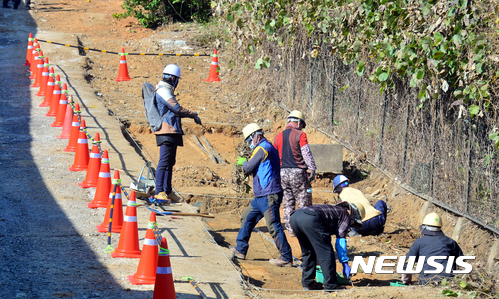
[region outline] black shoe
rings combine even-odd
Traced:
[[[17,10],[18,8],[18,6],[15,6],[12,8]]]
[[[310,286],[303,286],[303,290],[307,291],[316,290],[321,290],[323,289],[323,285],[320,283],[318,283],[314,281]]]
[[[11,7],[7,5],[3,5],[3,8],[11,8]]]

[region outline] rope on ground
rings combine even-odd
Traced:
[[[90,51],[94,51],[108,54],[121,55],[128,55],[133,56],[137,55],[144,56],[179,56],[200,57],[209,57],[213,54],[193,54],[171,53],[122,53],[111,51],[97,49],[80,46],[78,46],[67,44],[56,42],[49,41],[47,40],[37,39],[38,42],[43,42],[52,44],[57,45],[86,50]]]

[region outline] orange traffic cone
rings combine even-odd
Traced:
[[[37,65],[35,80],[32,86],[30,87],[40,87],[42,83],[42,76],[44,64],[43,53],[43,51],[40,51],[39,55],[36,58],[35,56]]]
[[[128,276],[129,281],[134,285],[147,284],[154,284],[156,279],[156,274],[158,259],[158,244],[153,231],[154,224],[156,223],[156,215],[153,211],[150,216],[150,217],[146,234],[138,267],[137,272],[133,275]]]
[[[174,286],[174,284],[168,247],[167,242],[165,237],[163,237],[159,249],[159,254],[157,268],[155,285],[154,290],[153,299],[175,299],[177,298]]]
[[[112,185],[110,191],[106,212],[103,223],[96,226],[97,230],[100,232],[108,233],[110,218],[111,209],[113,209],[112,222],[112,228],[111,232],[116,233],[121,233],[122,228],[123,224],[123,214],[122,199],[121,188],[117,185],[114,203],[114,206],[112,203],[112,197],[114,189],[114,185]],[[114,175],[114,180],[120,180],[119,170],[116,169]]]
[[[110,255],[114,258],[141,258],[141,251],[139,245],[138,229],[137,218],[136,205],[137,207],[135,191],[132,190],[129,197],[123,223],[122,231],[121,232],[118,246],[112,254]]]
[[[86,124],[84,119],[82,119],[81,124],[79,130],[79,134],[78,136],[76,152],[73,165],[68,169],[73,172],[78,171],[83,171],[88,168],[89,158],[88,139],[85,132],[86,128]]]
[[[121,49],[120,57],[120,61],[119,74],[115,81],[129,81],[131,80],[128,73],[126,57],[125,55],[124,48]]]
[[[31,74],[29,78],[30,79],[35,79],[36,74],[37,62],[35,59],[36,55],[39,55],[40,47],[39,42],[38,44],[36,37],[33,45],[32,58],[30,69]]]
[[[39,55],[39,54],[37,51],[34,55],[33,62],[34,60],[34,70],[31,78],[29,79],[36,79],[31,87],[37,87],[39,86],[39,78],[37,81],[38,66],[41,64],[43,67],[43,59],[41,63],[40,64],[40,59],[42,59]],[[35,86],[35,82],[38,85],[36,86]]]
[[[69,139],[72,126],[72,122],[74,114],[72,106],[69,104],[73,102],[72,99],[72,95],[70,95],[68,99],[68,104],[66,108],[66,111],[62,130],[61,134],[56,137],[59,139]]]
[[[214,52],[212,60],[211,65],[209,76],[205,81],[210,82],[220,82],[218,67],[218,58],[217,49],[215,49]]]
[[[67,103],[68,103],[66,94],[68,94],[67,88],[67,84],[65,83],[64,82],[60,98],[58,105],[56,119],[51,125],[53,127],[62,127],[64,123],[65,113],[66,115],[66,109]]]
[[[60,75],[56,75],[56,80],[54,84],[53,94],[51,100],[50,107],[49,111],[45,114],[45,116],[52,117],[56,117],[57,115],[57,111],[59,104],[61,96],[61,86]]]
[[[32,55],[33,43],[32,33],[29,34],[28,42],[26,58],[25,66],[30,66],[31,56]]]
[[[45,89],[45,94],[44,101],[38,106],[41,107],[48,107],[50,106],[54,88],[55,84],[54,75],[54,68],[52,67],[51,66],[50,70],[46,88]]]
[[[45,90],[47,85],[49,74],[48,68],[45,65],[47,65],[46,61],[44,64],[44,66],[42,72],[42,77],[39,92],[36,94],[34,95],[39,96],[45,96]],[[48,58],[45,59],[48,60]]]
[[[111,189],[112,184],[111,183],[111,175],[110,171],[108,151],[105,149],[102,157],[98,181],[96,190],[94,198],[88,205],[89,208],[106,208],[109,198],[109,193]]]
[[[99,133],[96,133],[93,143],[92,149],[91,151],[85,180],[81,183],[78,184],[84,188],[95,187],[97,186],[98,180],[101,161],[101,156],[98,145],[101,142]]]
[[[76,152],[76,149],[78,141],[79,132],[80,126],[80,122],[78,119],[78,113],[74,113],[72,123],[70,135],[68,145],[64,150],[64,151],[69,152]],[[75,104],[75,112],[80,110],[79,109],[79,104]]]

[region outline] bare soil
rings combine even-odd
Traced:
[[[177,98],[184,107],[197,111],[208,130],[195,124],[189,120],[184,120],[184,147],[179,148],[174,175],[174,187],[188,202],[217,215],[215,219],[208,223],[218,244],[224,247],[233,247],[240,224],[240,215],[251,199],[251,193],[236,193],[231,186],[231,178],[238,153],[235,149],[243,141],[240,132],[244,124],[260,120],[268,120],[267,136],[270,140],[284,127],[284,112],[268,103],[255,104],[240,101],[247,87],[227,71],[227,63],[230,59],[229,54],[219,52],[221,83],[206,83],[210,67],[211,57],[159,56],[127,56],[128,71],[132,80],[127,82],[116,82],[119,64],[119,56],[98,52],[86,51],[86,64],[81,66],[81,74],[113,115],[120,120],[142,149],[144,158],[157,162],[158,152],[153,134],[149,131],[144,112],[141,95],[142,82],[158,83],[163,67],[171,62],[179,65],[182,71],[182,79],[176,92]],[[71,1],[41,0],[36,2],[31,14],[41,29],[73,34],[74,39],[53,41],[75,45],[78,37],[85,47],[118,52],[123,47],[126,52],[161,53],[212,53],[213,48],[204,48],[197,45],[195,37],[200,31],[198,24],[177,24],[165,26],[154,30],[142,28],[134,19],[117,20],[112,17],[113,12],[121,12],[120,0],[98,1]],[[381,176],[371,176],[353,185],[367,194],[375,201],[383,195],[387,196],[387,203],[392,207],[384,233],[380,236],[348,238],[349,255],[404,255],[419,233],[415,224],[420,210],[407,208],[407,201],[416,201],[407,194],[403,194],[392,200],[393,184]],[[301,271],[297,268],[277,268],[270,265],[267,259],[279,256],[275,247],[266,237],[268,233],[262,221],[257,227],[263,234],[253,233],[247,260],[237,263],[244,277],[251,285],[264,290],[251,290],[257,295],[266,298],[312,298],[326,296],[316,292],[305,294],[301,291]],[[439,295],[441,290],[427,287],[389,287],[390,283],[399,280],[398,275],[382,275],[357,273],[352,280],[353,285],[343,286],[345,290],[330,296],[343,296],[387,298],[417,298]],[[334,203],[336,198],[331,189],[331,176],[319,177],[313,184],[313,203]],[[204,136],[227,163],[217,164],[205,153],[194,144],[193,135]],[[310,143],[330,143],[329,138],[311,128],[306,129]],[[301,257],[299,244],[295,238],[289,238],[294,257]],[[56,53],[57,46],[41,44],[49,58]],[[349,154],[345,151],[345,160],[352,160]],[[75,48],[74,55],[79,55]],[[359,168],[366,166],[358,164]]]

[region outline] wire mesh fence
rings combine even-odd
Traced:
[[[354,66],[346,65],[331,52],[327,45],[319,49],[321,54],[315,59],[303,54],[310,51],[304,44],[279,55],[284,57],[280,66],[266,70],[273,79],[272,89],[274,100],[284,107],[301,110],[306,114],[307,122],[339,139],[350,148],[366,154],[369,160],[415,192],[426,198],[430,197],[457,212],[499,233],[499,220],[498,187],[499,163],[494,145],[488,136],[495,128],[498,117],[492,113],[471,117],[465,113],[460,104],[451,105],[455,99],[443,92],[438,99],[426,101],[423,107],[419,109],[418,90],[409,87],[406,82],[398,82],[392,93],[379,94],[379,87],[366,79],[373,65],[366,66],[366,75],[359,77]]]

